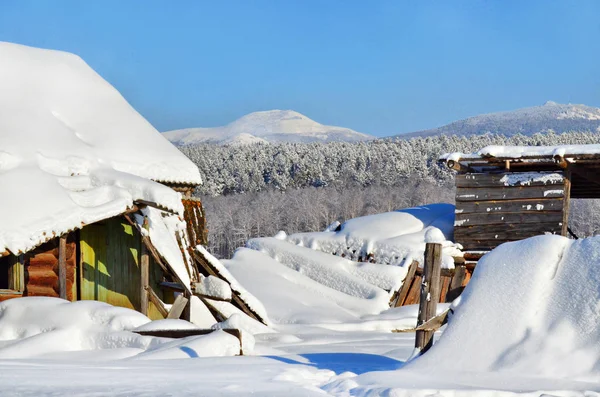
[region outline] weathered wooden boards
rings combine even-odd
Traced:
[[[464,250],[490,250],[504,242],[518,240],[547,233],[562,234],[565,221],[564,210],[569,197],[568,180],[561,171],[542,171],[536,172],[465,173],[456,175],[456,213],[454,233],[454,240],[463,245]]]
[[[437,243],[427,243],[425,249],[423,279],[421,284],[420,293],[419,312],[418,316],[417,329],[425,323],[436,316],[437,304],[440,298],[441,292],[441,269],[442,245]],[[434,331],[430,330],[416,330],[415,346],[422,353],[426,352],[433,344],[433,339]]]
[[[188,240],[191,246],[202,245],[207,245],[208,233],[206,227],[206,219],[204,210],[200,199],[188,197],[181,200],[184,206],[184,217],[186,221]]]
[[[439,303],[451,302],[461,294],[471,277],[473,269],[469,270],[466,266],[457,264],[454,269],[441,269],[440,286],[440,294]],[[423,274],[423,268],[419,268],[416,260],[410,266],[406,277],[397,297],[392,301],[392,306],[396,307],[415,304],[418,304],[420,300],[420,291]]]

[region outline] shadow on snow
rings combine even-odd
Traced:
[[[298,355],[307,359],[308,363],[295,360],[289,357],[281,356],[266,356],[266,357],[286,363],[291,364],[309,365],[319,369],[328,369],[333,371],[337,374],[345,372],[351,372],[359,375],[367,372],[376,371],[386,371],[398,369],[405,363],[388,357],[379,355],[358,353],[312,353]]]

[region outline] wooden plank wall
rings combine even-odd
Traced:
[[[518,240],[547,233],[563,234],[563,210],[569,192],[566,178],[537,178],[549,174],[563,174],[559,172],[500,172],[498,173],[475,173],[457,174],[456,179],[456,212],[454,232],[454,240],[462,245],[465,251],[486,251],[492,249],[505,242]],[[523,184],[519,183],[507,184],[507,180],[525,180],[533,178],[541,180]]]
[[[81,300],[97,300],[117,306],[125,307],[137,310],[141,310],[141,296],[140,292],[141,274],[139,263],[141,247],[141,237],[138,231],[122,217],[115,217],[94,224],[85,226],[80,232],[81,268]],[[160,300],[165,299],[164,294],[159,285],[163,280],[163,272],[154,260],[150,257],[149,270],[150,285]],[[149,318],[164,318],[154,304],[149,304]]]

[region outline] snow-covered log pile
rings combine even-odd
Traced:
[[[453,256],[461,256],[459,248],[452,240],[454,221],[454,206],[449,204],[432,204],[429,205],[351,219],[341,225],[337,224],[331,225],[325,232],[301,233],[280,237],[291,243],[328,253],[342,256],[357,261],[369,261],[377,263],[405,266],[410,264],[414,260],[422,264],[426,242],[442,243],[443,247],[443,268],[454,268]]]

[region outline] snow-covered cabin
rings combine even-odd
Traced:
[[[71,300],[93,299],[139,310],[153,318],[165,318],[167,306],[182,289],[189,290],[201,277],[184,247],[201,243],[204,237],[203,215],[200,203],[191,198],[191,190],[202,181],[197,167],[171,144],[112,87],[80,58],[72,54],[0,42],[0,300],[23,296],[59,296]]]
[[[454,240],[465,248],[465,258],[475,260],[485,253],[505,242],[519,240],[542,234],[570,235],[568,219],[570,198],[600,198],[600,145],[528,146],[488,146],[473,154],[453,153],[443,155],[439,160],[457,172],[456,179],[456,202],[454,232]]]

